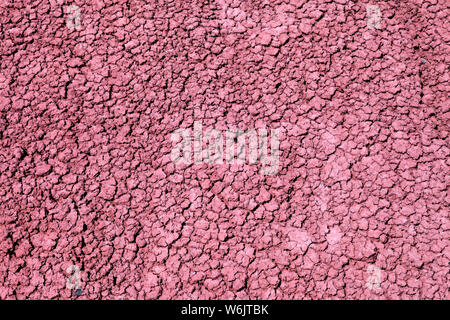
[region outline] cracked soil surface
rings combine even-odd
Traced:
[[[449,299],[449,115],[450,5],[447,0],[353,1],[258,0],[130,1],[24,1],[0,0],[0,299]],[[192,129],[194,121],[201,121],[204,128],[267,128],[280,130],[279,170],[275,175],[260,175],[260,165],[174,164],[170,156],[174,145],[170,133],[180,128]],[[74,297],[66,282],[70,265],[79,266],[82,295]],[[378,26],[368,28],[367,5],[378,5],[382,16]],[[79,22],[70,24],[66,7],[73,4],[79,7]]]

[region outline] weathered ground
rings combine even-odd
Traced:
[[[0,299],[70,299],[72,291],[66,288],[67,266],[75,265],[81,268],[82,299],[366,299],[449,299],[449,98],[450,9],[448,0],[375,1],[235,1],[229,0],[205,1],[1,1],[0,12]],[[194,121],[202,121],[204,128],[281,128],[279,174],[260,176],[260,165],[172,164],[172,131],[192,127]],[[75,3],[81,10],[80,30],[68,28],[65,7]],[[379,29],[368,29],[366,5],[378,4],[382,14]],[[380,270],[380,288],[366,286],[374,266]]]

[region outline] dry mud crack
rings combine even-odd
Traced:
[[[22,1],[0,0],[0,299],[449,299],[449,74],[450,8],[447,0],[413,1],[228,1],[140,1]],[[263,162],[234,164],[209,162],[175,163],[171,155],[176,143],[171,134],[180,128],[192,132],[200,121],[204,130],[213,128],[224,135],[228,129],[277,131],[280,137],[276,171],[263,176]]]

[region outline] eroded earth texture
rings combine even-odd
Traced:
[[[237,0],[153,1],[24,1],[0,0],[0,299],[449,299],[449,74],[450,8],[447,0],[372,1]],[[192,130],[195,121],[201,122],[204,129],[279,129],[279,166],[276,174],[260,175],[261,164],[173,163],[171,133],[180,128]]]

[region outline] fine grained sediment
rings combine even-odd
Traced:
[[[447,1],[304,1],[180,1],[76,1],[81,16],[69,18],[63,1],[3,1],[0,5],[0,299],[420,299],[448,299],[449,249],[448,192],[449,130],[449,7]],[[280,130],[279,171],[274,175],[260,176],[261,165],[174,164],[169,156],[174,145],[170,133],[180,128],[192,128],[194,120],[217,130],[267,128]],[[66,284],[70,265],[80,267],[82,295],[73,297]],[[368,28],[366,6],[377,4],[381,11],[381,22]]]

